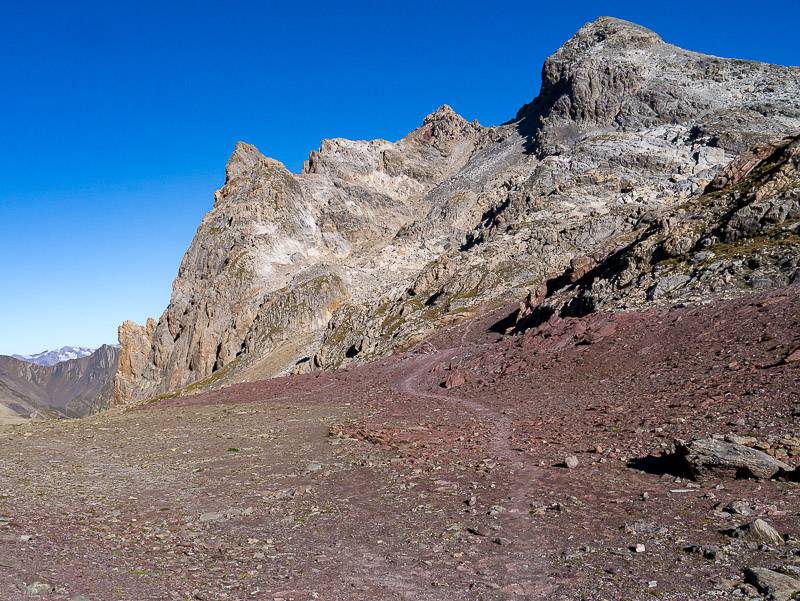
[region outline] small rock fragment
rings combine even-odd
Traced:
[[[800,347],[791,352],[784,358],[783,363],[787,364],[796,362],[800,361]]]
[[[755,437],[749,436],[744,436],[733,434],[729,434],[724,437],[725,441],[730,443],[739,444],[745,446],[752,446],[758,443],[758,441]]]
[[[724,511],[735,515],[748,516],[752,515],[752,509],[751,505],[743,501],[733,501],[724,507]]]
[[[579,461],[576,456],[572,455],[565,457],[564,463],[568,469],[572,469],[576,468],[579,464]]]
[[[718,546],[714,545],[710,545],[706,546],[700,545],[691,545],[687,547],[686,546],[685,551],[701,555],[706,559],[712,560],[716,559],[719,552]]]
[[[24,586],[23,592],[28,595],[32,596],[36,596],[51,593],[55,591],[55,587],[49,583],[42,581],[34,581]]]
[[[781,535],[769,523],[759,518],[750,523],[743,525],[731,532],[734,537],[741,538],[745,538],[759,543],[777,545],[783,545],[785,541]]]
[[[199,516],[199,521],[204,523],[207,522],[213,522],[222,520],[225,516],[221,513],[215,512],[207,512]]]
[[[441,386],[447,389],[456,388],[461,386],[466,383],[466,379],[463,373],[459,370],[455,370],[442,382]]]

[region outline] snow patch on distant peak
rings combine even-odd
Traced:
[[[31,355],[11,355],[16,359],[39,365],[51,366],[64,361],[81,358],[93,354],[96,349],[84,347],[65,346],[58,349],[52,350],[47,350]]]

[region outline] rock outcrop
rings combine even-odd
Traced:
[[[183,259],[166,313],[143,327],[127,322],[120,328],[121,358],[114,391],[118,402],[298,371],[332,368],[406,348],[486,302],[528,297],[526,322],[559,312],[589,311],[600,305],[616,310],[640,302],[671,301],[692,277],[674,266],[691,253],[714,252],[709,246],[738,244],[776,225],[789,232],[771,237],[770,278],[738,286],[717,286],[724,276],[713,274],[695,296],[740,293],[789,281],[798,254],[789,228],[796,218],[795,140],[785,137],[800,130],[800,69],[706,56],[676,48],[641,26],[605,17],[585,26],[544,64],[541,93],[504,126],[487,127],[465,120],[445,105],[424,119],[423,124],[398,142],[325,140],[297,175],[245,143],[238,143],[226,167],[226,180]],[[653,261],[670,260],[668,268],[652,274]],[[692,226],[700,224],[712,234],[698,237]],[[636,256],[622,266],[624,250]],[[741,185],[758,182],[760,192]]]
[[[612,250],[590,270],[577,280],[564,277],[552,281],[551,290],[533,306],[526,307],[524,312],[534,317],[516,326],[518,330],[538,325],[545,316],[578,316],[602,309],[611,310],[639,308],[654,304],[666,305],[702,302],[713,297],[731,298],[749,291],[777,288],[800,281],[800,133],[766,144],[761,144],[740,155],[723,169],[700,195],[655,213],[643,216],[635,237]]]

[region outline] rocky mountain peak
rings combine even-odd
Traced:
[[[281,162],[265,156],[253,145],[238,140],[226,165],[226,177],[224,186],[215,193],[215,206],[233,197],[241,197],[242,190],[252,190],[255,180],[262,178],[274,178],[286,180],[291,178],[291,173]]]
[[[517,117],[537,152],[546,154],[563,153],[576,139],[589,130],[639,131],[661,125],[682,125],[694,129],[697,136],[704,136],[729,150],[740,152],[765,139],[760,133],[770,128],[767,122],[777,120],[787,123],[800,115],[800,109],[788,99],[796,98],[800,85],[800,68],[779,67],[732,59],[724,59],[688,51],[666,43],[655,33],[643,27],[614,18],[602,17],[584,27],[543,63],[541,92],[532,102],[521,109]],[[729,127],[731,118],[739,123],[736,128]],[[768,70],[771,84],[763,78]]]
[[[435,122],[448,121],[466,121],[447,104],[443,104],[433,112],[426,116],[423,120],[423,124],[427,124]]]
[[[238,140],[226,166],[226,180],[229,181],[250,171],[255,167],[263,162],[266,158],[255,146]]]
[[[120,331],[121,357],[116,390],[121,401],[310,369],[333,368],[405,348],[484,303],[519,298],[553,280],[578,278],[584,267],[640,234],[640,228],[688,199],[698,197],[729,161],[749,148],[800,129],[800,69],[706,56],[671,46],[647,28],[605,16],[583,27],[543,64],[541,92],[512,122],[492,128],[469,122],[445,104],[426,117],[420,126],[398,141],[325,139],[297,175],[244,142],[237,144],[226,168],[226,181],[182,261],[167,311],[145,327],[126,323]],[[676,249],[696,241],[675,241]],[[593,298],[602,299],[599,283]]]
[[[664,43],[662,39],[657,33],[635,23],[612,17],[602,16],[597,19],[585,25],[556,52],[556,56],[587,54],[610,49],[621,49],[628,50],[634,48],[642,49]]]
[[[432,146],[447,155],[464,149],[465,142],[470,148],[472,144],[481,134],[482,129],[477,121],[469,122],[463,117],[457,113],[448,105],[444,104],[424,118],[422,125],[408,134],[402,141],[408,144],[419,144],[427,146]]]

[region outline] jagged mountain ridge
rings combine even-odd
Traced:
[[[39,353],[28,355],[23,355],[15,354],[10,356],[16,359],[39,365],[51,366],[63,361],[89,356],[97,350],[85,347],[65,346],[58,349],[50,350],[46,350]]]
[[[445,106],[428,116],[420,127],[398,142],[327,140],[310,156],[301,174],[293,174],[249,145],[239,142],[226,168],[226,181],[181,263],[169,306],[160,319],[141,326],[127,322],[120,327],[121,357],[114,393],[120,403],[171,391],[267,377],[290,371],[327,368],[374,357],[408,346],[484,302],[521,296],[557,275],[580,269],[574,262],[583,256],[591,264],[638,237],[658,216],[700,195],[726,164],[749,147],[800,130],[800,69],[706,56],[676,48],[645,28],[610,17],[586,25],[544,64],[541,93],[507,125],[487,128],[467,121]]]
[[[58,362],[52,365],[42,365],[20,360],[10,356],[0,356],[0,418],[27,419],[39,417],[82,417],[106,408],[110,405],[113,397],[113,382],[118,366],[119,349],[109,345],[103,345],[90,355]]]

